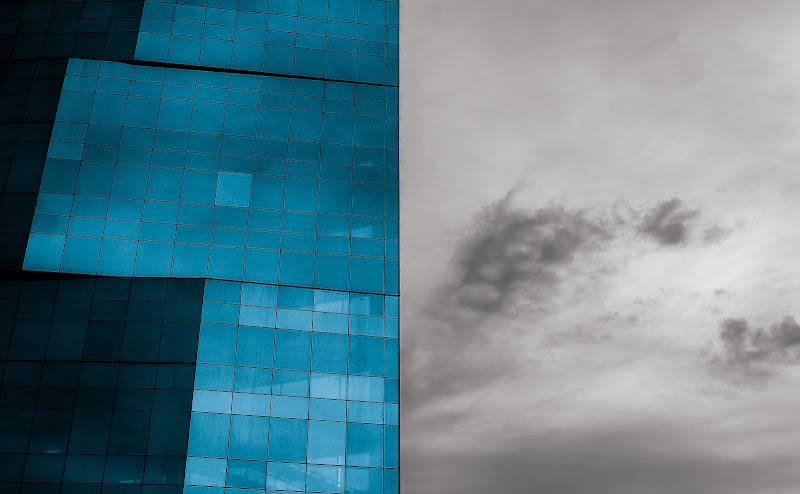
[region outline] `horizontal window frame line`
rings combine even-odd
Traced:
[[[381,87],[386,87],[399,88],[399,85],[383,84],[342,79],[336,79],[320,77],[297,75],[290,75],[279,73],[230,68],[230,69],[225,68],[196,65],[140,60],[133,60],[120,62],[136,66],[142,66],[188,70],[193,70],[224,73],[231,73],[247,75],[280,77],[294,79],[313,80],[327,82],[339,82]]]
[[[332,291],[346,293],[350,293],[370,295],[381,295],[393,297],[399,297],[399,295],[390,294],[386,292],[373,292],[349,290],[326,288],[322,288],[304,285],[296,285],[277,283],[270,283],[255,281],[233,280],[223,278],[209,277],[199,277],[197,278],[188,278],[191,279],[201,279],[215,281],[236,283],[249,284],[266,285],[280,287],[297,288],[313,290]],[[228,304],[231,305],[244,305],[240,303],[238,304]],[[224,302],[211,302],[214,303],[226,303]]]
[[[32,57],[12,59],[9,61],[18,62],[35,62],[41,60],[62,60],[67,61],[71,59],[82,59],[121,63],[137,66],[144,66],[170,68],[188,70],[199,70],[211,72],[234,73],[246,75],[279,77],[297,79],[314,80],[326,82],[339,82],[381,87],[399,88],[400,85],[374,83],[343,79],[336,79],[320,77],[297,75],[289,75],[281,73],[266,72],[232,68],[228,69],[224,68],[207,66],[143,60],[137,60],[111,59],[87,57],[60,56],[58,57]],[[58,74],[42,74],[39,76],[59,76],[64,75],[59,72]],[[3,75],[0,79],[5,79],[10,77]],[[26,78],[31,76],[25,76],[20,78]]]
[[[79,279],[150,279],[177,280],[196,280],[205,278],[178,276],[174,277],[168,276],[162,276],[158,277],[154,276],[125,276],[103,275],[54,271],[45,271],[21,269],[19,270],[0,270],[0,282],[31,282],[46,281],[55,282]]]
[[[7,362],[22,363],[36,363],[40,364],[57,363],[99,364],[110,365],[119,364],[142,365],[179,365],[196,366],[199,362],[163,361],[125,360],[88,360],[84,359],[78,360],[50,359],[33,359],[27,358],[23,359],[7,358],[3,358],[0,362],[9,363]],[[73,386],[49,386],[40,384],[33,386],[19,386],[22,387],[75,387]],[[121,386],[83,386],[86,387],[95,387],[112,388]],[[150,389],[150,386],[145,386],[144,389]],[[223,365],[221,364],[206,364],[209,365]],[[175,388],[178,389],[191,389],[189,388]],[[128,389],[128,386],[121,387]],[[373,376],[384,378],[383,376]]]

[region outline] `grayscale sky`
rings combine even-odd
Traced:
[[[793,494],[800,492],[800,337],[800,248],[800,194],[800,2],[791,0],[403,0],[401,21],[402,439],[402,488],[404,494],[469,494],[533,492],[547,494]]]

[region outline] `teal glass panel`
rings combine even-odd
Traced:
[[[381,293],[386,290],[397,294],[397,264],[383,262],[384,256],[396,256],[396,243],[385,244],[385,235],[395,235],[396,227],[383,229],[386,222],[396,215],[397,189],[382,184],[396,125],[385,109],[396,93],[379,87],[264,76],[149,67],[132,67],[123,63],[86,61],[69,64],[67,77],[87,79],[79,86],[87,92],[64,93],[57,114],[34,219],[35,235],[30,236],[26,265],[42,270],[121,276],[158,276],[201,277]],[[90,258],[96,250],[96,241],[86,247],[84,258],[72,255],[80,241],[65,237],[99,238],[101,247],[96,265]],[[323,36],[325,25],[303,17],[303,36]],[[213,8],[215,19],[238,19],[236,11]],[[165,21],[185,7],[207,14],[210,8],[181,5],[181,9],[164,11]],[[372,32],[374,26],[363,32],[377,39],[387,38]],[[63,264],[60,259],[66,245],[70,258]],[[351,171],[353,163],[374,168]],[[221,37],[220,25],[207,25]],[[351,236],[375,241],[350,241]],[[146,21],[148,30],[159,23]]]

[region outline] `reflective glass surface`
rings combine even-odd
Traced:
[[[398,2],[378,0],[58,0],[9,3],[0,15],[3,24],[0,145],[3,182],[0,235],[0,492],[82,494],[398,493],[399,439]]]
[[[184,476],[203,291],[203,280],[113,278],[30,282],[0,282],[0,349],[2,377],[0,384],[0,484],[1,492],[16,492],[20,482],[26,486],[21,492],[59,492],[80,493],[132,488],[139,493],[180,492]]]
[[[187,492],[201,492],[210,487],[270,489],[304,492],[398,492],[390,486],[397,476],[399,374],[398,370],[397,297],[259,284],[206,280],[186,473]]]
[[[68,67],[40,189],[24,265],[26,269],[121,276],[158,276],[203,277],[382,293],[398,294],[397,88],[344,83],[160,68],[72,59]]]
[[[146,0],[136,52],[136,59],[223,68],[391,85],[398,85],[398,2],[381,0],[242,0],[236,1]]]

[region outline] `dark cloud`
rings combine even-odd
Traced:
[[[533,211],[515,209],[511,204],[514,194],[513,190],[503,199],[485,208],[478,217],[457,256],[455,282],[446,289],[458,306],[480,312],[492,313],[502,309],[511,296],[524,285],[536,284],[550,286],[559,280],[556,271],[559,267],[570,263],[581,248],[610,236],[609,230],[603,221],[588,218],[583,211],[571,211],[561,206],[553,206]]]
[[[648,212],[640,219],[633,208],[621,204],[591,212],[554,205],[532,210],[516,207],[513,203],[518,190],[514,188],[505,197],[483,208],[463,236],[452,260],[452,274],[440,283],[411,318],[414,324],[424,326],[404,332],[405,355],[411,355],[404,365],[408,372],[425,378],[413,379],[404,389],[406,406],[413,408],[437,397],[456,394],[488,384],[514,371],[519,355],[508,355],[508,341],[519,337],[519,332],[530,332],[537,316],[552,310],[552,299],[562,287],[561,282],[568,278],[576,286],[576,271],[588,267],[585,260],[592,255],[599,263],[595,267],[601,271],[610,269],[600,259],[608,241],[617,234],[634,228],[655,238],[662,244],[677,244],[686,238],[686,223],[699,213],[687,209],[679,199],[664,201]],[[556,346],[608,338],[585,329],[580,333],[543,335],[543,346]],[[511,318],[501,323],[493,319],[493,327],[487,328],[484,323],[492,316]],[[501,358],[491,352],[499,350],[505,353]]]
[[[680,199],[674,198],[660,203],[645,215],[638,228],[639,232],[649,236],[654,239],[662,245],[677,245],[686,241],[688,225],[700,212],[696,210],[689,210]]]
[[[721,351],[713,354],[710,361],[715,368],[728,374],[733,373],[732,377],[766,378],[772,376],[780,366],[800,364],[800,326],[793,317],[788,316],[766,328],[754,329],[746,319],[726,319],[721,322],[718,340],[718,345]]]
[[[421,314],[411,317],[426,327],[404,332],[404,344],[409,360],[404,363],[407,372],[420,377],[404,386],[404,404],[412,409],[428,401],[483,386],[514,370],[516,356],[505,355],[501,358],[494,354],[492,345],[515,336],[516,329],[512,323],[486,328],[483,324],[488,316],[504,312],[511,305],[522,304],[530,311],[545,310],[536,305],[545,306],[563,277],[563,272],[580,253],[590,250],[612,235],[603,221],[590,218],[584,212],[553,206],[531,211],[515,208],[512,204],[513,190],[502,199],[486,207],[479,213],[457,252],[453,264],[453,275],[437,287]]]

